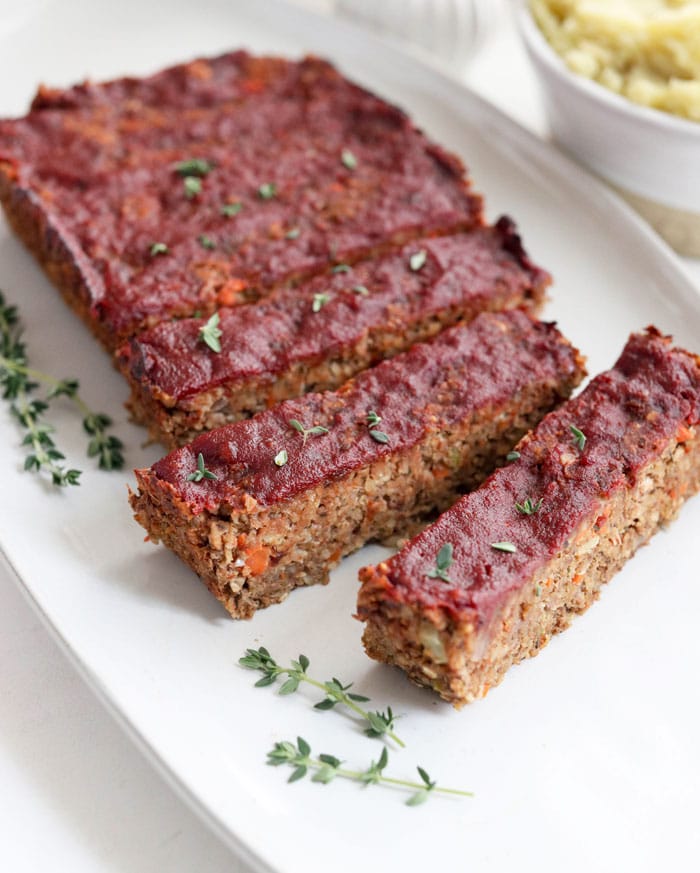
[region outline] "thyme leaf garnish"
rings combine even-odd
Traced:
[[[510,463],[516,461],[521,457],[520,452],[516,451],[510,451],[506,456],[506,461]]]
[[[332,269],[332,273],[335,274],[346,273],[350,272],[350,266],[344,263],[336,264]]]
[[[216,480],[218,477],[206,468],[203,455],[200,451],[197,458],[197,469],[192,473],[187,476],[187,481],[198,482],[202,481],[203,479]]]
[[[286,450],[282,448],[275,456],[273,460],[276,466],[281,467],[285,465],[288,461],[288,454]]]
[[[277,187],[275,183],[268,182],[260,185],[257,192],[260,199],[264,200],[268,200],[272,199],[276,196],[277,192]]]
[[[220,315],[216,311],[199,330],[199,339],[203,341],[210,349],[216,353],[221,353],[221,348],[220,339],[222,335],[222,331],[219,327],[220,319]]]
[[[543,502],[543,498],[541,498],[534,503],[529,497],[522,503],[515,502],[515,509],[520,513],[524,515],[534,515],[541,507]]]
[[[390,441],[389,436],[385,433],[379,430],[371,429],[369,433],[373,440],[379,443],[384,444],[388,444]]]
[[[300,235],[301,230],[297,227],[289,229],[285,235],[285,238],[289,240],[293,240],[297,239]]]
[[[512,542],[506,541],[501,542],[497,542],[491,543],[491,547],[496,550],[508,553],[517,553],[517,548]]]
[[[294,693],[299,689],[301,683],[305,683],[323,692],[325,697],[315,704],[314,708],[320,711],[327,711],[339,705],[344,706],[359,716],[365,723],[365,735],[375,738],[387,737],[403,748],[405,743],[394,733],[396,716],[388,706],[386,713],[368,711],[358,704],[369,702],[369,698],[351,691],[352,683],[345,685],[336,677],[324,682],[307,674],[310,664],[309,658],[302,654],[287,667],[279,665],[264,646],[257,649],[247,649],[245,655],[238,660],[241,666],[261,672],[263,676],[255,683],[255,687],[265,687],[275,684],[278,679],[285,677],[278,693],[283,696]]]
[[[426,575],[431,578],[438,578],[447,582],[451,581],[448,574],[449,569],[453,563],[453,556],[454,548],[452,542],[447,542],[441,547],[436,556],[435,562],[435,566],[432,570],[428,571]]]
[[[188,199],[192,199],[196,197],[201,193],[202,187],[202,179],[196,176],[185,176],[183,180],[183,186],[185,195]]]
[[[369,427],[374,427],[381,423],[382,419],[374,410],[367,411],[367,423]]]
[[[149,251],[151,256],[154,257],[160,255],[164,255],[169,252],[169,248],[166,243],[160,242],[154,242],[150,247]]]
[[[213,163],[201,158],[192,158],[181,161],[175,165],[175,170],[181,177],[205,177],[214,167]]]
[[[348,149],[343,149],[341,153],[341,161],[344,166],[349,170],[354,170],[357,168],[358,162],[353,152]]]
[[[369,296],[369,290],[363,285],[354,285],[351,290],[356,293],[362,296]]]
[[[384,747],[377,761],[372,761],[364,770],[354,770],[343,767],[343,763],[338,757],[328,754],[321,754],[313,758],[310,744],[301,737],[297,737],[296,744],[288,741],[276,742],[267,755],[267,763],[272,766],[286,765],[294,768],[288,780],[292,783],[304,778],[309,772],[313,773],[311,780],[321,784],[328,784],[336,778],[343,778],[367,785],[380,785],[408,789],[412,792],[406,802],[407,806],[416,806],[425,802],[432,793],[437,793],[467,797],[473,796],[472,792],[438,786],[421,766],[416,768],[421,781],[404,780],[386,776],[384,772],[389,762],[388,750]]]
[[[579,428],[572,424],[569,427],[574,439],[574,441],[577,446],[581,451],[584,449],[587,439],[585,435]]]
[[[313,297],[312,306],[312,311],[317,314],[331,299],[331,295],[327,293],[315,293]]]
[[[229,202],[221,205],[220,210],[220,214],[228,218],[233,217],[240,213],[243,208],[243,204],[240,202]]]
[[[90,437],[87,448],[87,456],[97,458],[99,469],[112,470],[121,468],[124,463],[122,442],[107,431],[113,422],[105,414],[93,411],[79,394],[79,381],[73,378],[59,379],[29,366],[17,307],[6,303],[4,296],[0,291],[0,386],[3,398],[9,401],[11,414],[26,432],[21,444],[28,449],[24,464],[24,470],[46,473],[55,486],[79,485],[80,470],[68,468],[61,463],[66,457],[58,450],[53,437],[54,430],[44,417],[54,399],[63,396],[69,399],[78,410],[82,418],[83,428]],[[44,400],[32,396],[41,383],[48,389]]]
[[[419,250],[410,256],[409,263],[410,269],[415,272],[420,271],[425,264],[427,259],[427,254],[426,250]]]
[[[211,250],[216,249],[216,242],[210,237],[205,234],[198,235],[198,241],[201,246],[206,249]]]

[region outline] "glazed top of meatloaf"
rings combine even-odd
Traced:
[[[0,171],[14,183],[14,207],[21,212],[21,192],[40,210],[86,272],[89,264],[89,292],[93,315],[123,337],[140,324],[238,302],[244,292],[252,294],[290,277],[312,275],[338,260],[355,260],[381,246],[421,234],[439,233],[481,223],[481,198],[471,193],[460,160],[429,141],[403,112],[346,80],[328,63],[312,57],[298,62],[252,56],[242,51],[174,67],[145,79],[126,78],[103,84],[85,84],[63,91],[41,89],[26,117],[0,122]],[[167,252],[151,253],[154,242],[167,246]]]
[[[483,313],[469,325],[448,329],[431,342],[416,345],[409,351],[360,374],[337,391],[313,394],[284,402],[251,418],[205,433],[185,447],[174,451],[142,473],[148,479],[170,484],[178,498],[194,513],[280,503],[325,481],[335,479],[418,443],[427,432],[450,428],[483,410],[501,406],[536,379],[559,383],[566,374],[573,380],[582,371],[579,355],[552,325],[536,322],[520,310],[498,314]],[[217,478],[191,482],[200,452],[206,467]],[[322,427],[322,432],[300,433],[292,423],[295,419],[307,430]],[[288,454],[286,463],[279,467],[274,460],[283,449]],[[372,411],[382,419],[375,422]]]
[[[518,446],[519,458],[496,472],[477,490],[465,496],[389,561],[371,570],[371,584],[382,589],[382,599],[442,609],[456,619],[486,624],[507,595],[528,580],[566,545],[582,522],[597,514],[593,532],[606,529],[606,502],[617,490],[631,486],[671,440],[687,441],[700,416],[700,358],[670,347],[670,340],[650,327],[644,335],[632,335],[614,368],[594,378],[580,395],[547,416]],[[447,542],[453,545],[453,562],[447,571],[448,581],[427,575],[435,570],[437,553]],[[528,516],[515,508],[529,499],[538,510]],[[511,543],[517,551],[503,551],[493,547],[493,543]],[[586,442],[571,429],[581,430]]]
[[[502,306],[510,297],[517,303],[531,291],[540,294],[550,277],[527,258],[511,220],[503,216],[495,226],[455,236],[410,243],[398,252],[350,267],[341,264],[329,275],[312,279],[301,288],[283,288],[258,303],[220,310],[221,351],[215,354],[199,337],[205,319],[185,319],[165,322],[131,340],[120,352],[120,358],[128,373],[154,395],[168,404],[223,384],[277,375],[299,362],[326,358],[358,342],[367,331],[380,326],[387,331],[396,331],[417,318],[425,319],[445,309],[486,308],[492,299]]]

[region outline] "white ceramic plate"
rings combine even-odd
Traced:
[[[231,621],[196,579],[166,550],[145,544],[125,502],[128,474],[99,474],[84,459],[80,429],[68,414],[59,422],[59,439],[72,464],[86,468],[81,489],[56,493],[22,471],[18,432],[3,409],[0,415],[3,478],[0,523],[1,544],[22,585],[90,682],[161,769],[223,837],[258,870],[313,873],[317,871],[458,869],[559,871],[685,869],[700,848],[695,782],[700,771],[697,621],[700,605],[697,544],[700,502],[696,500],[621,572],[597,604],[535,659],[516,668],[488,698],[457,713],[394,671],[366,660],[360,645],[361,626],[353,620],[357,568],[385,553],[374,547],[345,561],[328,587],[301,591],[245,624]],[[628,210],[587,175],[464,89],[406,55],[332,21],[314,18],[281,4],[208,0],[162,4],[84,1],[52,6],[42,19],[1,47],[0,113],[21,113],[39,80],[65,85],[88,73],[94,78],[151,71],[166,63],[239,45],[296,55],[308,49],[336,60],[345,72],[406,107],[433,136],[465,157],[493,217],[506,209],[518,219],[531,252],[557,279],[547,314],[587,353],[593,373],[611,364],[629,332],[653,322],[688,346],[700,348],[700,301],[666,249]],[[474,800],[433,799],[425,806],[410,810],[397,792],[338,782],[325,787],[304,781],[288,787],[285,772],[265,766],[265,754],[276,740],[303,735],[313,747],[359,765],[377,757],[381,748],[340,712],[317,713],[312,692],[280,699],[269,689],[253,689],[255,676],[235,664],[244,648],[264,644],[283,662],[303,651],[322,678],[336,675],[401,713],[400,730],[408,748],[390,755],[390,772],[408,776],[419,763],[442,782],[475,790]],[[0,228],[0,287],[21,306],[33,362],[53,372],[80,376],[85,396],[119,420],[131,467],[152,462],[159,451],[138,448],[145,434],[124,421],[125,385],[4,224]]]

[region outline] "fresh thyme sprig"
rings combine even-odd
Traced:
[[[298,420],[294,418],[288,420],[288,425],[301,434],[305,444],[308,436],[321,436],[329,433],[329,429],[320,425],[315,425],[308,429]]]
[[[122,441],[107,432],[112,420],[108,416],[93,411],[78,394],[79,384],[76,379],[58,379],[29,366],[18,313],[16,307],[8,304],[0,291],[0,383],[3,398],[9,401],[12,415],[27,432],[22,442],[29,450],[23,467],[29,471],[46,472],[55,486],[79,485],[80,470],[66,468],[61,462],[66,458],[56,447],[53,437],[54,429],[44,418],[44,413],[49,410],[51,401],[61,396],[67,397],[78,409],[82,417],[83,428],[90,437],[87,451],[88,457],[97,457],[99,467],[108,471],[123,467]],[[41,383],[49,389],[43,401],[31,396]]]
[[[419,250],[411,255],[409,259],[409,265],[411,270],[415,272],[420,271],[425,264],[427,259],[427,250]]]
[[[323,754],[313,757],[309,743],[301,737],[297,737],[296,744],[288,741],[277,742],[267,756],[267,763],[272,766],[288,765],[294,768],[287,782],[295,782],[304,778],[311,770],[313,782],[327,784],[339,777],[361,783],[366,786],[373,785],[395,786],[399,788],[410,789],[412,793],[406,801],[407,806],[416,806],[425,802],[432,793],[437,793],[465,797],[473,796],[472,792],[438,786],[422,767],[416,767],[421,781],[404,780],[383,775],[389,759],[386,747],[384,747],[378,760],[372,761],[365,770],[353,770],[344,768],[340,759],[333,755]]]
[[[302,682],[314,687],[324,692],[325,697],[313,706],[320,711],[327,711],[339,704],[345,706],[358,715],[368,724],[365,730],[366,735],[374,738],[388,737],[401,747],[406,745],[394,732],[395,721],[397,717],[389,706],[386,713],[377,711],[371,712],[358,705],[368,702],[369,698],[350,691],[352,683],[345,685],[337,678],[322,682],[308,675],[309,659],[302,654],[287,667],[277,664],[265,647],[257,649],[247,649],[246,654],[238,661],[241,666],[261,672],[263,676],[255,683],[255,687],[263,687],[273,685],[281,676],[287,676],[279,690],[279,695],[288,695],[296,692]]]

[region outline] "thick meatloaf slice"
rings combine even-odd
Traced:
[[[136,470],[139,491],[129,497],[136,517],[155,541],[161,540],[193,568],[234,617],[250,617],[257,608],[284,599],[294,587],[327,582],[329,571],[342,557],[370,540],[388,538],[430,511],[450,505],[462,488],[472,486],[493,469],[520,436],[573,389],[584,373],[579,355],[551,324],[538,323],[516,309],[502,314],[481,314],[469,325],[450,328],[435,339],[367,370],[335,392],[316,393],[283,403],[250,419],[209,432],[147,469]]]
[[[261,296],[281,282],[322,272],[335,262],[354,262],[406,241],[471,228],[482,223],[482,200],[471,191],[460,160],[427,139],[403,112],[348,81],[329,64],[314,57],[295,62],[237,52],[170,68],[152,77],[82,85],[62,91],[40,90],[27,117],[0,122],[0,196],[11,225],[40,261],[68,300],[110,351],[139,330],[173,316],[190,316]]]
[[[479,312],[524,306],[537,311],[550,277],[532,264],[525,253],[511,220],[504,217],[492,228],[409,244],[398,252],[351,267],[338,267],[333,275],[314,278],[298,288],[284,287],[257,303],[219,310],[219,342],[207,344],[202,337],[206,319],[187,319],[165,322],[131,340],[117,355],[120,366],[132,388],[130,406],[137,420],[147,425],[152,436],[170,447],[186,444],[200,432],[247,417],[280,401],[309,392],[333,389],[362,370],[432,336],[448,325],[473,319]]]
[[[539,652],[553,634],[564,629],[598,597],[602,585],[664,524],[676,515],[682,503],[700,487],[700,358],[671,347],[670,340],[649,327],[645,335],[633,335],[613,369],[595,378],[579,396],[548,415],[517,447],[518,459],[494,473],[481,487],[458,502],[389,561],[361,570],[358,617],[367,623],[363,638],[369,656],[402,667],[416,683],[429,686],[457,707],[480,697],[501,681],[509,666]]]

